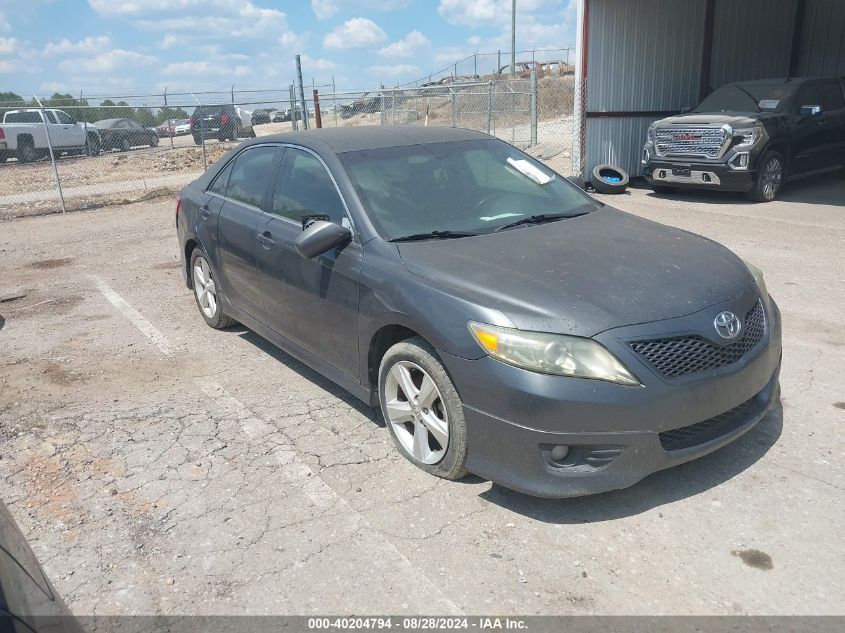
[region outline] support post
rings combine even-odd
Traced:
[[[491,80],[488,84],[487,107],[487,133],[488,135],[492,133],[493,109],[493,83]]]
[[[301,61],[300,54],[296,54],[295,60],[296,64],[297,78],[299,86],[299,94],[302,105],[302,113],[303,129],[308,131],[309,127],[307,107],[302,79]]]
[[[537,95],[538,88],[536,68],[532,68],[530,79],[531,79],[531,124],[531,134],[530,145],[533,146],[537,144],[537,132],[538,116],[537,108],[538,104]]]
[[[451,112],[451,125],[453,128],[456,127],[457,120],[456,101],[456,95],[454,87],[450,86]]]
[[[515,52],[516,36],[516,0],[512,0],[512,16],[511,25],[512,29],[511,38],[511,76],[515,75],[516,50]]]
[[[33,97],[38,104],[41,114],[43,123],[45,127],[46,137],[52,165],[56,184],[60,199],[62,211],[64,214],[66,212],[66,208],[60,179],[57,168],[54,151],[53,151],[49,126],[46,112],[42,103],[34,94]]]
[[[163,97],[165,110],[167,111],[168,117],[167,121],[168,127],[170,131],[170,139],[171,149],[174,149],[174,138],[175,132],[172,125],[172,120],[170,117],[170,112],[168,107],[167,98],[167,86],[165,86],[164,93]]]
[[[313,98],[315,117],[315,124],[317,129],[320,129],[322,127],[318,91],[316,88],[313,88]]]
[[[191,95],[194,99],[197,105],[195,110],[195,114],[198,113],[200,125],[200,130],[204,169],[207,170],[207,156],[205,144],[204,121],[204,115],[201,109],[201,106],[198,100],[192,92]]]

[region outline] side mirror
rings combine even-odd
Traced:
[[[822,115],[822,110],[821,106],[817,105],[804,105],[800,107],[800,116],[813,117]]]
[[[294,241],[294,245],[299,254],[306,259],[311,259],[349,241],[353,237],[350,229],[335,223],[322,220],[317,220],[310,224]]]

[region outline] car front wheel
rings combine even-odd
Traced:
[[[209,326],[216,329],[222,329],[233,325],[237,322],[224,314],[222,307],[221,294],[216,282],[217,277],[213,270],[206,254],[201,248],[196,248],[193,252],[191,258],[192,283],[197,304],[204,319]]]
[[[768,202],[774,200],[778,194],[782,186],[785,175],[785,166],[783,157],[779,152],[771,151],[765,154],[760,162],[760,170],[756,181],[753,187],[748,193],[748,197],[754,201],[763,202]]]
[[[467,473],[465,465],[467,452],[466,429],[461,400],[451,380],[432,347],[418,336],[398,343],[389,349],[382,360],[379,371],[379,399],[385,422],[401,454],[421,469],[436,476],[452,480],[460,479]]]

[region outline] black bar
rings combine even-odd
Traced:
[[[710,79],[712,60],[712,50],[715,19],[715,0],[706,0],[705,18],[701,64],[701,70],[699,88],[699,103],[713,90],[710,84]]]
[[[805,17],[806,5],[805,0],[796,0],[796,9],[790,51],[788,74],[789,77],[798,76],[799,74],[798,68],[801,45],[801,36]]]

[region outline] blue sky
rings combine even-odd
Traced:
[[[302,53],[304,83],[329,83],[333,75],[338,88],[363,89],[415,80],[475,52],[510,49],[510,0],[87,0],[0,0],[0,91],[12,90],[22,95],[60,93],[121,94],[187,90],[226,90],[231,86],[260,89],[285,88],[294,76],[294,54]],[[518,0],[517,49],[560,48],[574,44],[574,0]],[[493,56],[480,62],[479,72],[489,72],[495,63]],[[472,73],[471,62],[459,68],[458,73]]]

